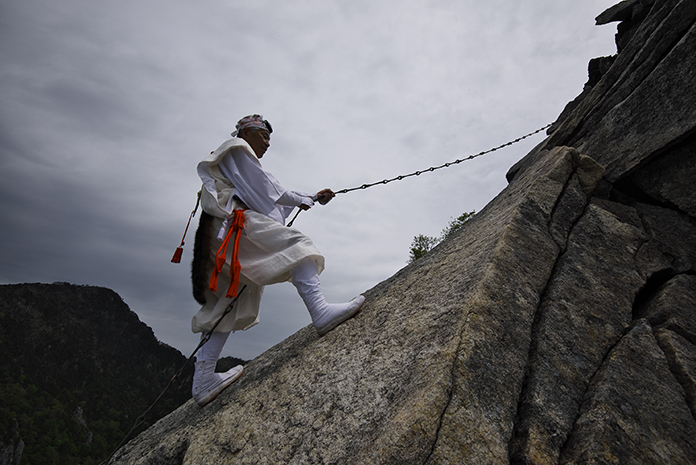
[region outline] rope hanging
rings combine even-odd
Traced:
[[[335,192],[337,194],[342,194],[357,190],[361,190],[378,185],[382,185],[390,183],[394,181],[399,181],[406,178],[419,175],[428,172],[432,172],[436,170],[449,167],[501,149],[519,142],[536,134],[550,127],[552,124],[548,124],[543,127],[525,135],[496,147],[478,153],[473,155],[437,166],[431,167],[427,169],[413,172],[408,174],[396,176],[396,177],[354,187],[340,190]],[[297,217],[302,210],[298,210],[292,219],[286,226],[291,227]]]
[[[180,368],[173,376],[163,390],[150,406],[136,419],[133,425],[121,442],[111,453],[108,458],[101,462],[100,465],[104,465],[108,463],[118,450],[124,445],[135,430],[146,423],[146,417],[156,404],[164,395],[176,379],[180,377],[187,365],[191,362],[198,351],[208,341],[219,324],[233,309],[240,295],[243,293],[247,286],[243,285],[237,296],[233,297],[220,318],[216,322],[210,331],[205,334],[193,352]]]

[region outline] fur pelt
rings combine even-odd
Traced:
[[[202,211],[195,237],[193,258],[191,268],[191,273],[193,296],[198,303],[202,305],[206,304],[205,292],[208,287],[210,277],[214,264],[214,258],[211,251],[213,236],[212,226],[214,217]]]

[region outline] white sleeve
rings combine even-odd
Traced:
[[[301,205],[306,205],[310,208],[314,206],[313,200],[310,195],[305,195],[292,191],[285,191],[283,194],[276,202],[279,205],[295,207],[299,207]]]
[[[286,191],[274,178],[268,176],[261,166],[240,150],[232,150],[223,157],[218,166],[223,175],[229,179],[237,190],[236,194],[249,208],[262,214],[269,215],[276,207],[276,203]]]

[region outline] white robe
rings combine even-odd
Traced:
[[[284,221],[305,194],[287,192],[271,174],[263,171],[260,162],[247,142],[238,137],[225,141],[215,152],[198,164],[198,173],[202,180],[201,205],[204,211],[214,217],[213,226],[213,242],[210,253],[216,253],[224,237],[217,236],[224,220],[243,206],[236,198],[241,199],[248,208],[245,212],[245,219],[239,246],[239,260],[241,267],[240,290],[245,283],[247,287],[240,296],[233,311],[217,326],[216,331],[225,332],[248,329],[259,322],[259,307],[264,285],[290,280],[290,270],[303,260],[309,258],[313,259],[320,274],[324,268],[324,258],[309,238],[297,230],[284,226]],[[210,330],[228,306],[231,300],[225,296],[230,280],[230,265],[232,250],[230,245],[223,269],[218,278],[217,291],[205,290],[206,302],[192,319],[192,329],[194,333]]]

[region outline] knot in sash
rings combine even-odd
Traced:
[[[239,243],[245,219],[244,210],[235,210],[233,218],[226,235],[221,245],[216,254],[214,267],[209,286],[209,289],[215,292],[217,291],[217,285],[218,277],[221,272],[225,262],[229,243],[233,234],[235,235],[230,266],[230,283],[226,295],[227,298],[237,297],[238,293],[239,280],[241,271],[241,266],[238,259]]]

